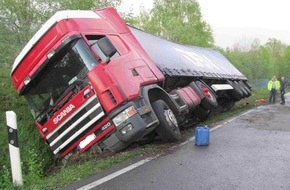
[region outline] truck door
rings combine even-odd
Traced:
[[[158,80],[153,73],[144,61],[136,52],[133,48],[132,48],[120,38],[117,36],[111,35],[107,36],[115,47],[116,47],[117,51],[111,58],[110,62],[106,66],[105,70],[110,73],[110,74],[116,81],[127,99],[137,98],[139,94],[139,89],[141,85],[152,83]],[[105,62],[107,58],[102,52],[98,46],[96,42],[100,39],[106,36],[90,35],[85,36],[89,41],[93,49],[97,54],[99,59]]]

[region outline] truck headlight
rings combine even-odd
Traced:
[[[135,106],[130,106],[115,117],[114,116],[113,121],[115,125],[115,126],[119,126],[122,123],[128,119],[132,116],[136,114],[137,112],[135,108],[133,107]]]

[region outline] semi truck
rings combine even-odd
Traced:
[[[63,157],[69,156],[76,152],[83,152],[93,146],[97,146],[100,150],[119,151],[125,148],[134,142],[158,137],[165,142],[175,142],[181,139],[180,129],[205,119],[212,113],[228,110],[238,101],[251,95],[251,88],[245,76],[231,64],[229,60],[218,51],[213,49],[182,45],[164,39],[127,25],[121,18],[113,7],[89,11],[75,10],[59,11],[48,20],[35,34],[17,56],[12,67],[11,76],[14,85],[18,93],[26,99],[37,128],[41,136],[51,149],[54,154]]]

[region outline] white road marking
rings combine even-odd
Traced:
[[[160,156],[161,155],[158,155],[154,157],[147,158],[129,166],[124,168],[109,175],[91,183],[84,186],[76,190],[88,190],[96,187],[110,180],[123,174],[148,162]]]
[[[154,159],[158,158],[161,155],[158,155],[154,157],[150,157],[137,162],[120,170],[113,173],[100,179],[93,182],[82,187],[76,190],[89,190],[98,186],[106,182],[119,176],[123,174],[147,163]],[[224,122],[224,123],[211,128],[210,127],[210,131],[213,131],[219,128],[228,123],[233,121],[239,117],[246,115],[253,111],[254,110],[250,110],[229,120]],[[190,142],[195,140],[195,135],[187,140],[171,148],[173,149],[184,145]]]

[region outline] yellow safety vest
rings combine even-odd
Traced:
[[[278,90],[280,89],[280,83],[277,79],[275,82],[275,89]],[[272,90],[273,82],[271,79],[268,84],[268,90]]]

